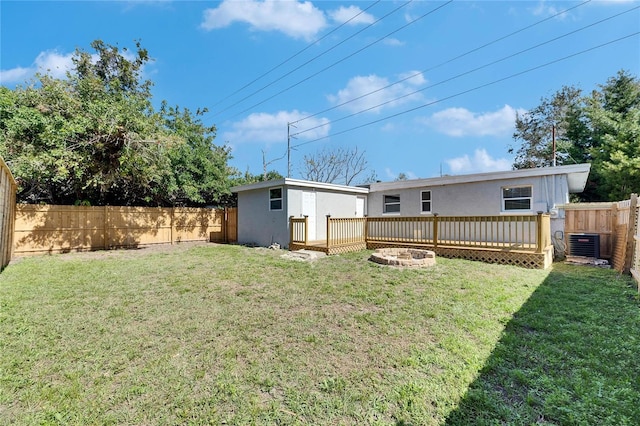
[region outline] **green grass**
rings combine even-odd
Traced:
[[[440,258],[435,268],[403,270],[388,268],[366,261],[369,251],[332,257],[309,263],[281,259],[279,251],[230,246],[208,245],[166,252],[127,251],[28,258],[10,265],[0,275],[0,423],[35,424],[375,424],[418,425],[453,424],[640,424],[640,309],[632,281],[607,270],[558,265],[550,272]]]

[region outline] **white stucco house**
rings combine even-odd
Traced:
[[[557,206],[568,203],[570,194],[583,192],[590,169],[590,163],[563,166],[450,176],[390,182],[379,182],[361,186],[346,186],[291,179],[283,179],[238,186],[231,189],[238,197],[238,242],[267,246],[276,242],[286,247],[289,240],[289,217],[309,216],[309,240],[322,240],[326,234],[325,215],[339,218],[360,217],[366,215],[370,217],[411,217],[435,215],[444,216],[473,216],[530,215],[540,212],[549,213],[551,217],[551,233],[563,229],[562,211],[558,211]]]

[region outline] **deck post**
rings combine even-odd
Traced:
[[[367,215],[364,215],[363,220],[364,227],[363,234],[365,245],[367,244],[368,240],[368,219]]]
[[[330,220],[331,216],[332,215],[328,214],[326,216],[326,246],[328,250],[330,246]]]
[[[434,216],[433,225],[433,244],[434,248],[437,248],[438,244],[438,213],[434,213],[433,216]]]
[[[542,211],[538,211],[536,220],[537,224],[537,230],[536,253],[542,253],[544,249],[543,244],[543,228],[542,217],[543,213]]]
[[[294,216],[292,214],[289,218],[289,223],[290,237],[290,241],[289,246],[291,246],[293,244],[294,240],[294,229],[293,220]]]
[[[308,215],[304,215],[305,222],[304,223],[305,228],[304,229],[304,242],[305,246],[308,245],[308,223],[309,225],[308,219]]]

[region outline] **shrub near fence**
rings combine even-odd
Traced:
[[[12,256],[14,232],[16,193],[16,183],[10,171],[2,158],[0,156],[0,271],[10,262]]]
[[[106,206],[99,207],[36,205],[18,205],[16,209],[15,244],[15,254],[78,251],[117,248],[131,248],[153,244],[172,244],[177,242],[198,241],[216,241],[221,242],[236,241],[235,209],[226,210],[199,208],[157,208]]]

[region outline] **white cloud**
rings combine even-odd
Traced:
[[[396,38],[386,38],[383,40],[383,44],[390,46],[402,46],[406,43]]]
[[[331,11],[328,13],[332,20],[339,24],[349,21],[349,25],[370,24],[374,22],[375,20],[373,16],[367,13],[361,13],[362,11],[359,7],[353,6],[345,7],[343,6],[338,9]]]
[[[210,30],[227,27],[235,22],[244,22],[249,24],[253,30],[270,31],[278,31],[295,38],[311,39],[327,25],[324,13],[310,2],[267,0],[262,1],[252,0],[237,1],[225,0],[216,8],[204,10],[204,19],[200,27],[206,30]]]
[[[340,90],[337,94],[328,96],[328,100],[335,105],[339,105],[346,104],[342,107],[352,112],[356,112],[367,110],[378,113],[384,108],[396,107],[397,106],[422,99],[422,93],[415,93],[419,87],[424,85],[426,81],[423,75],[416,71],[410,71],[399,76],[398,80],[405,80],[390,87],[391,82],[386,78],[375,75],[363,76],[357,76],[350,79],[345,88]]]
[[[222,134],[223,140],[234,144],[251,142],[272,144],[273,143],[287,143],[287,124],[301,119],[309,115],[308,113],[295,111],[280,111],[274,114],[264,113],[255,113],[240,121],[232,124],[232,130]],[[326,125],[300,134],[296,136],[296,141],[305,140],[309,140],[327,136],[331,125]],[[302,132],[306,129],[308,129],[325,124],[330,121],[326,118],[316,118],[314,117],[297,124],[297,127],[291,129],[292,133],[297,132]]]
[[[48,74],[55,78],[63,78],[66,76],[66,72],[72,69],[73,65],[72,60],[72,54],[62,55],[55,51],[49,51],[45,52],[42,52],[36,57],[35,64],[39,72]]]
[[[480,173],[485,172],[511,170],[512,161],[505,158],[501,158],[495,159],[490,156],[485,149],[476,149],[472,158],[467,155],[447,160],[446,161],[452,173],[455,174]]]
[[[29,67],[18,67],[11,69],[0,71],[0,83],[5,84],[22,83],[34,76],[36,72],[49,75],[55,78],[65,78],[67,71],[71,70],[73,65],[72,60],[72,54],[61,54],[54,50],[52,51],[45,51],[40,53]]]
[[[16,67],[16,68],[5,70],[0,70],[0,84],[8,84],[19,83],[23,82],[27,79],[34,74],[34,69],[30,68]]]
[[[434,128],[439,132],[453,137],[472,136],[505,136],[513,132],[515,124],[516,113],[524,114],[526,111],[522,109],[517,110],[507,104],[502,108],[494,112],[476,113],[470,111],[464,108],[451,108],[437,112],[428,118],[424,119],[424,123]]]

